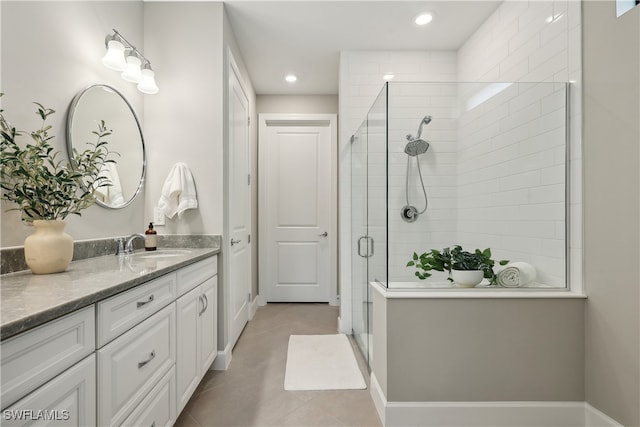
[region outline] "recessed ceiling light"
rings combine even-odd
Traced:
[[[298,79],[299,78],[295,75],[293,74],[289,74],[285,76],[285,80],[290,83],[293,83],[297,81]]]
[[[422,26],[427,24],[433,20],[433,15],[430,13],[422,13],[416,17],[414,21],[416,25]]]
[[[388,74],[383,75],[383,79],[387,81],[392,79],[396,76],[395,75],[391,73],[386,73]]]

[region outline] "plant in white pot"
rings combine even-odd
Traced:
[[[464,251],[461,246],[457,245],[452,248],[445,248],[441,251],[433,249],[420,255],[414,252],[412,259],[407,263],[407,267],[414,267],[418,270],[414,273],[419,279],[423,280],[431,276],[431,271],[447,271],[449,274],[448,280],[453,282],[462,287],[473,287],[480,283],[485,277],[491,285],[496,285],[496,275],[493,269],[495,262],[491,257],[491,250],[488,248],[482,251],[477,249],[473,252]],[[505,265],[510,261],[506,260],[500,260],[499,265]]]
[[[1,183],[2,199],[15,203],[18,207],[8,210],[20,210],[22,221],[32,222],[36,231],[25,239],[25,260],[34,274],[46,274],[64,271],[72,260],[73,254],[73,239],[63,231],[65,225],[64,220],[68,215],[77,215],[94,203],[96,188],[111,185],[107,178],[99,175],[104,163],[115,162],[109,158],[110,151],[104,138],[111,134],[102,120],[94,133],[97,142],[90,143],[90,148],[82,152],[73,151],[73,158],[68,162],[56,159],[59,154],[50,144],[54,137],[49,134],[51,126],[46,123],[47,117],[55,112],[35,102],[38,108],[36,113],[43,120],[40,128],[29,133],[33,141],[21,145],[15,140],[26,133],[17,130],[4,118],[4,111],[0,110]]]

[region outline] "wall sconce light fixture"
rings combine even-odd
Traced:
[[[159,89],[155,81],[155,74],[151,67],[150,62],[138,49],[124,38],[117,30],[113,29],[113,34],[106,37],[105,42],[107,48],[107,52],[102,59],[103,64],[108,68],[113,70],[122,72],[121,76],[125,80],[130,82],[137,83],[138,90],[146,94],[154,94],[158,93]]]

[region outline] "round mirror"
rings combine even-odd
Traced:
[[[97,138],[92,132],[97,131],[100,121],[104,121],[107,129],[113,131],[106,139],[109,151],[116,153],[111,157],[116,163],[109,163],[100,173],[111,181],[111,186],[96,189],[96,204],[109,208],[122,208],[130,204],[142,188],[146,169],[145,150],[142,131],[137,117],[130,104],[122,94],[112,87],[106,85],[98,84],[84,89],[75,96],[70,105],[67,117],[67,151],[70,159],[73,158],[73,148],[80,152],[90,147],[86,144],[96,142]]]

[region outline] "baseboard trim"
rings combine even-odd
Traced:
[[[217,355],[213,363],[210,368],[210,370],[227,370],[231,362],[232,356],[232,349],[229,343],[222,352],[219,350]]]
[[[613,419],[597,409],[592,406],[588,403],[585,403],[585,427],[622,427],[624,426]]]
[[[347,325],[345,321],[344,321],[342,317],[338,317],[338,332],[344,334],[351,335],[352,331],[350,325]]]
[[[256,312],[259,305],[259,298],[257,295],[251,302],[249,308],[249,320],[252,320],[255,315]]]
[[[266,298],[261,294],[258,294],[256,298],[257,300],[257,304],[260,306],[266,306],[267,304]]]
[[[376,410],[381,421],[383,426],[386,426],[386,417],[385,410],[387,405],[387,401],[385,396],[379,383],[373,371],[370,376],[370,393]]]
[[[511,401],[501,402],[388,402],[374,373],[371,373],[370,393],[383,426],[388,427],[414,426],[431,427],[478,427],[482,426],[507,427],[623,427],[584,401],[552,402]]]

